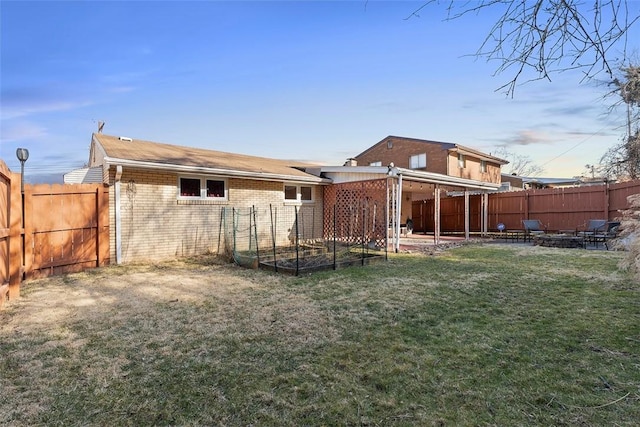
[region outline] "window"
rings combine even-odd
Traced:
[[[481,160],[480,167],[482,173],[486,173],[487,171],[487,164],[485,160]]]
[[[196,177],[179,177],[179,183],[178,194],[179,198],[219,200],[226,200],[227,196],[227,187],[226,180],[214,178]]]
[[[313,202],[313,186],[284,185],[284,195],[285,201],[290,202]]]
[[[206,197],[223,198],[225,197],[225,188],[224,181],[218,180],[212,180],[206,179],[206,186],[207,192]]]
[[[392,140],[388,140],[387,143],[387,147],[388,149],[392,149],[393,147],[393,142]]]
[[[304,201],[312,201],[312,187],[308,186],[301,186],[300,188],[301,200]]]
[[[297,200],[297,187],[295,186],[285,185],[284,190],[285,200],[293,200],[293,201]]]
[[[368,165],[371,166],[382,166],[382,162],[380,161],[374,161],[376,162],[372,162]]]
[[[426,153],[421,153],[423,154],[414,155],[410,157],[410,169],[426,168]]]
[[[458,153],[458,167],[461,168],[465,168],[466,166],[466,159],[464,154],[460,153]]]
[[[180,197],[200,197],[200,179],[190,178],[180,178]]]

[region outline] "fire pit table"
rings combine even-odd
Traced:
[[[533,236],[533,244],[539,246],[547,247],[570,248],[584,248],[585,246],[584,238],[581,236],[577,236],[570,234],[541,234]]]

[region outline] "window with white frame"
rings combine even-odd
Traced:
[[[465,168],[466,166],[466,158],[464,154],[460,153],[458,153],[458,167],[461,168]]]
[[[482,173],[486,173],[487,171],[487,162],[485,160],[481,160],[480,167]]]
[[[371,166],[382,166],[382,162],[380,161],[374,161],[376,162],[372,162],[368,165]]]
[[[313,187],[311,186],[300,185],[286,184],[284,187],[284,197],[286,202],[313,202]]]
[[[181,176],[178,180],[178,198],[183,199],[225,200],[227,200],[227,181],[221,178],[190,176]]]
[[[426,168],[426,153],[421,153],[423,154],[419,154],[410,156],[410,169],[413,169]]]

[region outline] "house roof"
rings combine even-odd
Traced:
[[[109,164],[154,169],[170,170],[183,173],[204,173],[254,179],[325,183],[331,182],[300,170],[310,165],[302,162],[275,159],[217,151],[206,149],[168,144],[124,137],[111,136],[95,132],[92,137],[92,150],[97,143],[104,154],[104,161]]]
[[[474,149],[456,143],[452,143],[429,140],[420,139],[405,137],[389,135],[366,150],[354,157],[360,157],[377,146],[387,142],[390,138],[394,141],[408,141],[413,142],[439,145],[445,150],[474,156],[482,160],[489,161],[503,165],[509,163],[508,161]]]

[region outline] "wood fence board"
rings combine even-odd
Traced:
[[[11,270],[10,287],[9,291],[11,299],[19,298],[20,294],[20,285],[23,273],[22,262],[22,240],[24,233],[22,225],[23,218],[22,213],[21,178],[21,174],[12,172],[11,183],[10,230],[10,257]]]
[[[0,161],[0,286],[8,285],[10,278],[10,261],[9,257],[10,249],[10,204],[11,184],[10,171],[4,162]],[[5,292],[0,295],[0,306],[4,302]],[[8,287],[4,290],[8,291]]]

